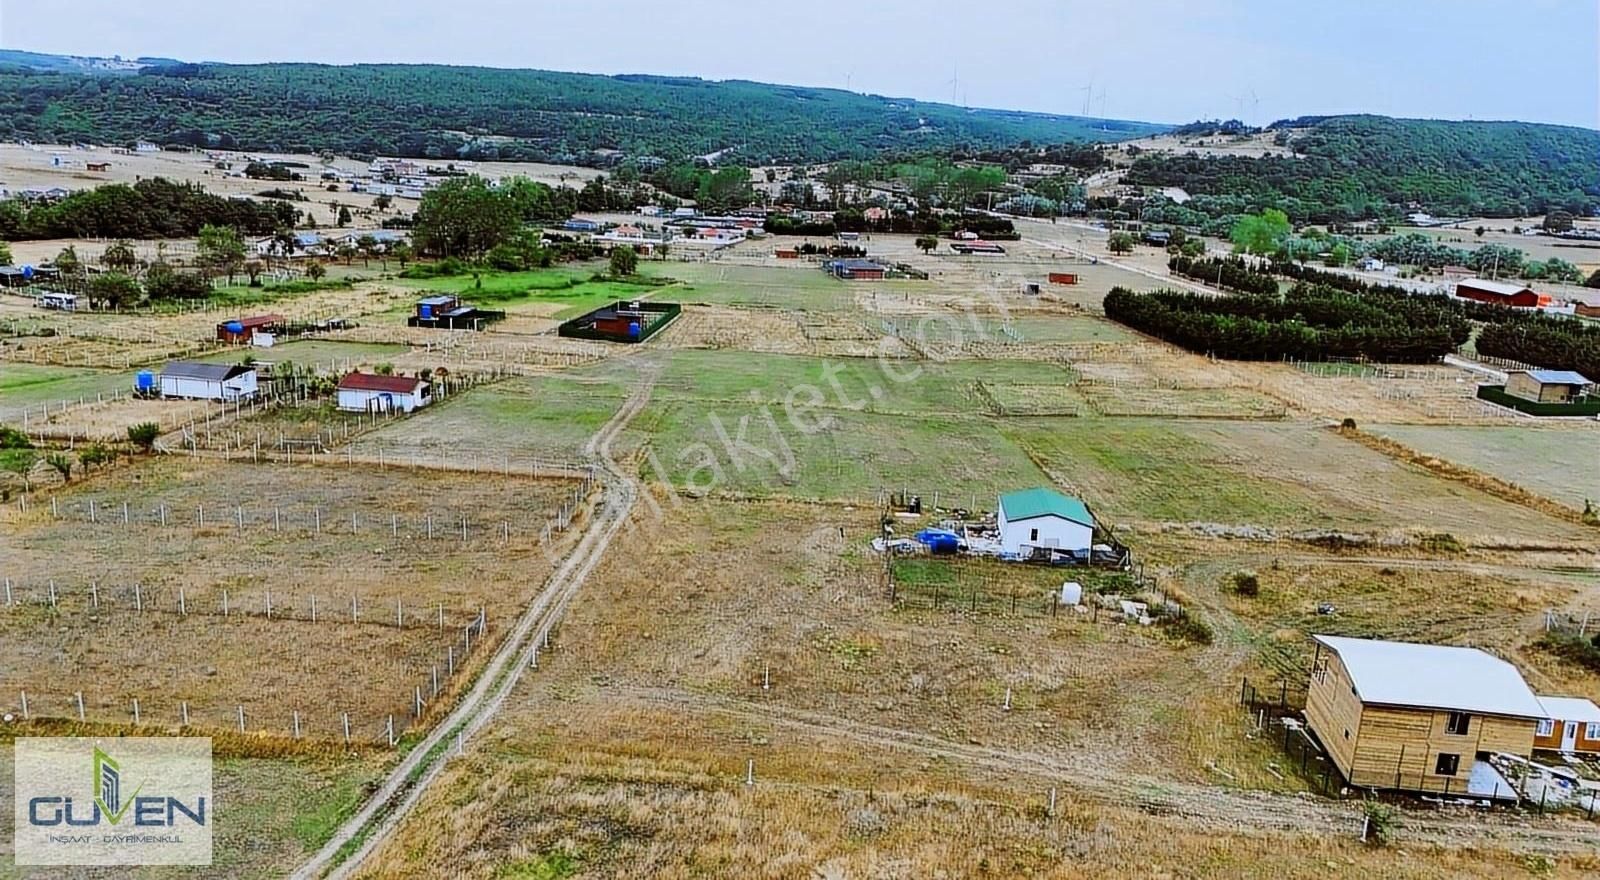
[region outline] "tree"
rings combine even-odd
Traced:
[[[197,255],[199,263],[208,269],[226,274],[231,285],[245,258],[245,245],[238,231],[230,227],[208,225],[200,228],[197,245]]]
[[[8,243],[4,241],[0,241],[0,264],[8,265],[12,264],[13,260],[12,252]]]
[[[1486,232],[1486,228],[1480,224],[1474,229],[1474,233],[1476,237],[1480,238],[1484,236]]]
[[[1596,269],[1588,278],[1584,283],[1584,286],[1591,288],[1600,288],[1600,269]]]
[[[130,307],[137,304],[144,295],[143,289],[133,277],[120,272],[106,272],[92,278],[87,285],[87,294],[91,307],[99,307],[115,310]]]
[[[391,256],[400,262],[402,269],[406,268],[408,264],[414,257],[414,252],[412,246],[408,243],[402,241],[394,243],[387,248],[385,253],[389,256]]]
[[[480,176],[451,179],[425,193],[416,213],[414,227],[415,246],[420,252],[434,256],[476,258],[512,236],[522,224],[517,205],[508,194],[493,188]]]
[[[374,236],[370,234],[363,234],[356,240],[356,246],[362,256],[364,267],[369,265],[370,258],[379,248],[378,242]]]
[[[129,440],[139,447],[141,451],[148,452],[152,449],[161,432],[158,424],[153,422],[144,422],[127,427],[127,433]]]
[[[53,261],[53,265],[59,272],[62,286],[69,292],[75,292],[82,289],[85,275],[85,267],[76,252],[75,247],[69,245],[61,250]]]
[[[1352,253],[1350,248],[1343,243],[1339,243],[1332,248],[1325,263],[1331,267],[1340,267],[1348,265],[1351,259]]]
[[[1543,228],[1547,231],[1553,233],[1564,233],[1572,230],[1574,223],[1573,215],[1569,212],[1564,210],[1554,210],[1547,213],[1543,222]]]
[[[262,261],[256,260],[249,260],[244,263],[242,267],[249,280],[249,286],[256,287],[260,284],[259,279],[260,275],[265,271],[265,265]]]
[[[131,274],[138,264],[138,259],[132,244],[126,240],[119,239],[108,245],[101,258],[102,263],[106,268],[116,271]]]
[[[1250,254],[1267,255],[1274,253],[1280,244],[1292,232],[1286,213],[1276,209],[1265,209],[1258,215],[1243,215],[1235,222],[1229,236],[1237,251]]]
[[[1109,235],[1107,246],[1110,252],[1118,254],[1130,253],[1134,250],[1135,241],[1132,235],[1126,232],[1116,232]]]
[[[1577,266],[1560,258],[1551,258],[1544,263],[1544,277],[1550,280],[1565,283],[1578,283],[1584,278]]]
[[[357,247],[347,241],[340,243],[336,248],[335,255],[339,258],[344,260],[347,266],[352,264],[354,259],[358,252]]]
[[[313,281],[317,281],[323,278],[327,271],[320,261],[312,261],[307,266],[305,270],[305,275]]]
[[[114,460],[114,455],[109,448],[97,443],[84,446],[79,453],[79,462],[83,471],[87,473],[93,466],[105,463],[109,463]]]
[[[337,226],[342,228],[348,226],[352,221],[353,217],[348,207],[340,205],[337,215]]]
[[[392,196],[386,194],[380,194],[374,198],[373,204],[376,210],[380,213],[386,212],[393,202]]]
[[[926,253],[930,253],[938,248],[939,244],[938,238],[934,236],[920,236],[916,238],[914,243],[917,248],[922,250]]]
[[[610,256],[610,274],[615,278],[625,278],[635,274],[637,270],[637,253],[631,246],[617,246],[612,249]]]

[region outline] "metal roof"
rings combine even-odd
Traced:
[[[424,381],[419,377],[398,376],[353,372],[344,376],[338,384],[339,390],[350,390],[413,394]]]
[[[419,305],[444,305],[456,303],[458,297],[450,295],[437,295],[424,298],[418,301]]]
[[[1539,696],[1538,699],[1546,711],[1546,717],[1557,721],[1600,722],[1600,706],[1585,698],[1543,696]]]
[[[174,361],[165,365],[160,373],[164,377],[193,379],[205,381],[223,381],[248,372],[253,372],[253,368],[238,364],[223,364],[181,361]]]
[[[1536,382],[1546,385],[1572,385],[1585,386],[1591,384],[1589,380],[1580,373],[1573,371],[1539,370],[1525,371]]]
[[[1510,296],[1525,292],[1533,292],[1529,286],[1478,278],[1469,278],[1458,282],[1458,286],[1466,286],[1496,294]]]
[[[1045,516],[1054,516],[1086,526],[1094,527],[1094,518],[1081,500],[1067,496],[1052,489],[1040,487],[1006,494],[999,498],[1000,507],[1008,521],[1016,521]]]
[[[1479,649],[1318,635],[1312,638],[1336,652],[1348,673],[1358,698],[1364,703],[1530,718],[1546,718],[1546,710],[1513,665]]]

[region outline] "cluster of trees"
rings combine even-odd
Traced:
[[[1538,315],[1520,314],[1511,319],[1489,324],[1481,330],[1474,343],[1480,354],[1528,363],[1549,369],[1574,370],[1593,380],[1600,376],[1600,326],[1578,320]]]
[[[1374,116],[1342,116],[1275,123],[1295,157],[1143,155],[1136,160],[1125,182],[1138,185],[1183,187],[1192,194],[1241,196],[1252,210],[1269,207],[1281,210],[1297,222],[1339,222],[1400,217],[1413,202],[1443,216],[1520,217],[1557,209],[1585,216],[1600,204],[1600,132],[1580,128],[1515,122],[1456,122],[1394,119]]]
[[[749,206],[756,201],[750,169],[734,164],[714,169],[687,163],[672,163],[664,166],[647,177],[660,190],[682,199],[693,199],[704,214],[719,214]]]
[[[1389,363],[1429,363],[1456,349],[1470,334],[1470,324],[1450,315],[1448,306],[1432,296],[1380,301],[1322,287],[1298,285],[1283,296],[1255,296],[1219,297],[1167,290],[1141,294],[1119,287],[1109,292],[1104,301],[1107,317],[1197,353],[1239,360],[1277,360],[1285,358],[1314,361],[1342,358],[1360,358]]]
[[[1170,257],[1168,267],[1172,273],[1197,280],[1225,289],[1260,295],[1276,295],[1279,290],[1278,281],[1270,275],[1253,270],[1246,261],[1238,257],[1194,258],[1180,254]]]
[[[231,227],[247,234],[266,235],[281,227],[293,227],[301,212],[287,202],[234,199],[210,193],[196,185],[154,178],[131,184],[110,184],[71,194],[55,202],[35,202],[17,199],[0,202],[0,239],[13,241],[58,238],[163,238],[195,236],[206,225]]]
[[[738,144],[732,159],[750,164],[871,157],[887,149],[1002,148],[1028,139],[1039,143],[1133,137],[1162,130],[1161,126],[970,109],[826,89],[656,76],[603,76],[542,71],[413,65],[167,65],[120,77],[7,70],[0,74],[0,139],[46,142],[129,142],[141,138],[205,148],[559,162],[598,165],[613,164],[616,153],[674,158],[706,155]]]
[[[566,187],[556,188],[524,178],[516,178],[495,184],[477,175],[452,178],[425,193],[412,220],[415,248],[428,256],[478,259],[494,253],[499,261],[533,265],[549,265],[537,252],[539,235],[525,227],[564,221],[578,206],[580,193]]]

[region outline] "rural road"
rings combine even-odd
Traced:
[[[365,858],[385,842],[446,766],[457,735],[464,742],[493,718],[530,663],[531,652],[545,639],[632,510],[640,492],[634,478],[613,461],[609,447],[649,400],[656,376],[652,373],[642,378],[629,398],[585,446],[585,455],[597,460],[604,475],[604,499],[576,546],[521,615],[472,688],[451,713],[400,761],[360,810],[342,824],[324,846],[292,875],[297,880],[352,877]]]

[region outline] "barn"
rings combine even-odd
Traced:
[[[860,259],[839,259],[826,262],[823,267],[834,277],[846,280],[867,281],[882,281],[887,277],[888,269],[884,265],[870,260]]]
[[[1585,698],[1540,696],[1539,700],[1546,711],[1547,717],[1540,720],[1536,730],[1534,745],[1537,749],[1570,753],[1600,754],[1600,706]]]
[[[162,397],[225,401],[252,399],[258,393],[257,372],[254,368],[240,364],[219,364],[183,361],[174,361],[164,365],[160,377],[160,393]]]
[[[430,383],[419,377],[397,376],[355,372],[343,376],[337,387],[337,405],[340,410],[355,412],[400,412],[407,413],[431,403]]]
[[[1513,665],[1484,651],[1471,648],[1316,635],[1305,716],[1308,726],[1346,780],[1358,787],[1498,796],[1486,758],[1493,752],[1528,758],[1534,748],[1535,731],[1548,712]],[[1477,787],[1484,779],[1492,784],[1488,791]]]
[[[1455,295],[1459,298],[1516,308],[1536,308],[1551,304],[1551,298],[1547,295],[1540,295],[1529,286],[1477,278],[1470,278],[1457,282]]]
[[[1057,551],[1087,558],[1093,544],[1095,521],[1084,502],[1051,489],[1042,487],[1000,495],[997,518],[1002,553],[1030,556],[1037,550]]]

